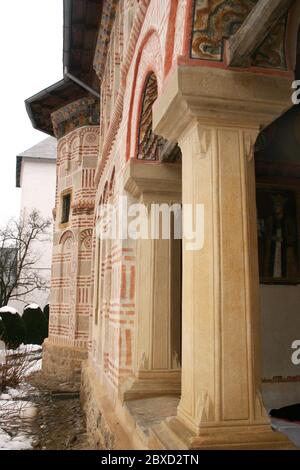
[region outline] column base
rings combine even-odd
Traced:
[[[168,370],[164,371],[140,371],[137,376],[129,379],[125,382],[120,392],[120,397],[122,401],[124,401],[168,395],[176,396],[180,396],[181,390],[181,370]]]
[[[156,450],[298,450],[282,433],[272,431],[271,427],[267,425],[255,425],[247,426],[203,428],[201,434],[197,436],[193,433],[176,418],[171,418],[154,427],[150,430],[149,444],[149,448]]]

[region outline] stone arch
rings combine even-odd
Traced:
[[[134,76],[131,96],[127,134],[127,144],[126,159],[134,157],[137,153],[137,144],[139,121],[139,117],[141,113],[144,92],[145,84],[150,74],[154,74],[157,81],[158,96],[160,93],[162,88],[164,72],[164,68],[160,42],[159,37],[156,31],[152,29],[148,33],[144,38],[140,47],[134,67]]]
[[[61,236],[59,242],[60,245],[62,245],[63,250],[71,248],[70,247],[70,245],[73,241],[74,243],[74,235],[72,231],[70,230],[66,230]]]
[[[81,247],[84,249],[89,250],[92,248],[92,244],[93,230],[91,229],[85,229],[80,233]]]
[[[80,145],[80,138],[78,134],[74,134],[76,135],[72,135],[72,138],[71,136],[69,146],[72,152],[75,152],[79,149]]]
[[[63,138],[58,141],[58,143],[57,150],[58,154],[65,153],[67,150],[68,146],[68,142],[66,138]]]

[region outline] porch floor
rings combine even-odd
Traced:
[[[139,399],[127,401],[125,406],[126,406],[133,419],[145,435],[148,436],[150,428],[158,424],[167,418],[170,417],[176,416],[177,409],[180,398],[172,396],[163,396],[159,397],[155,397],[143,399]]]

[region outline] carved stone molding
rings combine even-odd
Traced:
[[[74,215],[91,214],[94,212],[95,204],[94,200],[88,200],[82,199],[84,200],[75,201],[72,205],[72,214]]]
[[[197,126],[197,133],[192,133],[190,137],[191,139],[191,146],[193,155],[199,158],[205,158],[207,157],[211,147],[212,141],[212,130],[210,129],[202,129],[202,127],[201,126]]]
[[[162,136],[170,141],[178,142],[180,137],[187,131],[193,119],[197,119],[201,126],[234,126],[258,129],[262,125],[268,124],[277,118],[290,107],[291,91],[291,77],[265,76],[260,75],[208,67],[178,67],[169,79],[168,86],[158,98],[153,107],[153,127],[155,133]],[[207,137],[201,137],[200,147],[205,148]]]
[[[246,132],[244,134],[244,143],[245,155],[248,161],[251,161],[254,157],[254,151],[255,143],[258,133],[255,133],[251,134]]]
[[[167,200],[180,201],[181,197],[181,165],[177,164],[166,164],[143,162],[131,159],[127,164],[124,176],[124,188],[136,198],[151,199],[149,200],[155,199],[155,195],[159,193],[160,201],[163,196]]]

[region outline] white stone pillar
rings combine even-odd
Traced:
[[[284,448],[289,445],[279,433],[273,433],[261,399],[260,386],[261,379],[259,283],[256,222],[254,147],[260,124],[271,121],[287,103],[287,80],[206,68],[193,69],[185,67],[176,71],[166,91],[155,105],[154,120],[156,133],[179,143],[182,153],[182,204],[191,204],[195,211],[196,203],[204,206],[204,246],[194,251],[187,251],[187,240],[183,238],[183,328],[182,351],[182,395],[176,418],[154,430],[153,439],[168,447],[205,448]]]
[[[176,276],[174,272],[175,267],[173,261],[181,252],[174,253],[172,239],[137,239],[136,320],[134,358],[134,376],[125,384],[122,394],[124,399],[170,394],[179,396],[181,372],[178,355],[175,350],[174,342],[173,317],[178,311],[173,311],[172,292],[173,283],[180,283],[180,276]],[[125,188],[140,202],[147,208],[148,226],[151,227],[151,204],[181,204],[181,170],[180,165],[174,164],[146,163],[131,161],[128,165],[125,177]]]

